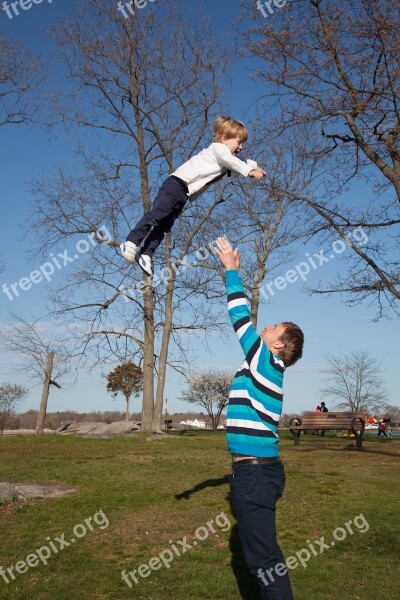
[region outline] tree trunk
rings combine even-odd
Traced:
[[[171,314],[169,318],[166,315],[162,338],[162,342],[158,366],[158,377],[154,410],[152,428],[154,432],[162,433],[162,412],[163,408],[167,361],[168,357],[168,351],[171,331],[172,323],[172,306],[170,309]],[[172,302],[172,289],[170,293]]]
[[[45,372],[45,376],[43,384],[41,400],[39,412],[37,420],[36,429],[36,435],[44,435],[44,425],[46,416],[49,391],[52,373],[53,368],[54,352],[49,352],[47,355],[47,360]]]
[[[154,333],[154,300],[150,277],[145,274],[143,283],[147,286],[143,296],[144,306],[144,337],[143,360],[143,397],[141,427],[141,431],[152,432],[152,427],[154,404],[154,350],[155,346]],[[140,83],[137,72],[137,42],[130,38],[130,71],[131,75],[130,86],[132,91],[131,100],[137,131],[137,149],[139,157],[140,170],[141,194],[144,213],[151,209],[151,203],[148,176],[148,168],[145,144],[145,134],[143,122],[144,118],[139,105],[140,101]]]
[[[129,421],[129,408],[130,396],[129,394],[125,394],[126,406],[126,421]]]
[[[209,413],[209,415],[211,418],[212,423],[212,427],[213,431],[217,431],[216,430],[217,425],[215,417],[213,413]]]
[[[258,314],[260,299],[260,295],[259,288],[255,286],[252,290],[252,292],[250,304],[250,315],[252,323],[255,329],[257,327]]]
[[[162,412],[163,408],[166,373],[170,337],[172,328],[173,310],[173,291],[176,274],[172,271],[170,250],[171,236],[169,232],[166,239],[166,264],[171,270],[172,276],[167,285],[165,303],[165,317],[160,354],[158,365],[158,377],[155,403],[152,427],[153,431],[160,433],[162,432]]]
[[[222,413],[224,409],[227,405],[228,404],[225,404],[219,408],[216,417],[216,429],[218,429],[219,424]]]
[[[152,427],[154,407],[154,309],[153,292],[150,284],[148,285],[144,297],[144,357],[143,368],[143,401],[142,408],[141,431],[152,432]],[[146,283],[150,283],[150,278],[145,276]]]

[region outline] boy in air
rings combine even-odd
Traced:
[[[232,474],[230,480],[232,507],[237,520],[243,553],[250,572],[258,578],[262,600],[293,600],[290,582],[282,552],[277,542],[275,526],[275,513],[276,503],[283,493],[285,482],[284,467],[278,455],[278,442],[277,428],[282,408],[283,393],[282,386],[284,371],[302,356],[304,337],[300,328],[292,322],[285,322],[272,326],[266,326],[258,336],[252,324],[244,290],[238,273],[240,258],[237,248],[233,251],[226,239],[218,237],[216,252],[226,270],[226,283],[229,315],[245,355],[245,361],[235,375],[230,390],[226,424],[228,448],[232,455]]]
[[[237,156],[248,137],[248,130],[244,124],[229,117],[218,117],[215,121],[213,129],[213,142],[210,146],[191,158],[181,166],[164,181],[156,197],[152,208],[141,219],[127,237],[126,241],[120,245],[122,255],[131,263],[136,261],[147,275],[152,276],[152,257],[155,250],[161,243],[165,234],[170,231],[175,221],[182,211],[188,199],[193,200],[206,190],[210,185],[233,171],[237,172],[246,177],[250,177],[260,181],[266,173],[258,167],[255,161],[242,162]]]

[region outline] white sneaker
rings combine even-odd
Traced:
[[[153,276],[152,263],[152,259],[147,255],[138,253],[136,257],[136,261],[140,267],[144,272],[146,274],[149,276]]]
[[[134,263],[137,250],[137,246],[132,242],[128,241],[124,242],[120,245],[120,247],[121,253],[123,257],[131,263]]]

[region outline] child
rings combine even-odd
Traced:
[[[243,162],[236,157],[248,137],[248,131],[244,124],[229,117],[218,117],[215,121],[213,131],[213,143],[207,148],[186,162],[164,181],[155,199],[152,209],[147,212],[128,235],[126,241],[120,245],[122,256],[132,263],[136,261],[147,275],[152,276],[152,257],[155,250],[161,243],[165,234],[170,231],[176,219],[181,213],[188,199],[194,200],[213,183],[220,179],[232,170],[246,177],[251,177],[259,181],[266,175],[265,171],[257,167],[257,163],[253,161]],[[141,252],[137,251],[142,244]]]

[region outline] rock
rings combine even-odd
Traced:
[[[64,484],[47,482],[25,482],[3,481],[0,484],[0,499],[11,502],[26,500],[30,498],[55,498],[72,495],[76,493],[76,488]]]
[[[94,438],[108,438],[116,435],[140,430],[140,422],[122,421],[118,422],[114,422],[110,424],[97,422],[86,422],[66,424],[56,433],[63,435],[75,435],[87,438],[91,437]]]

